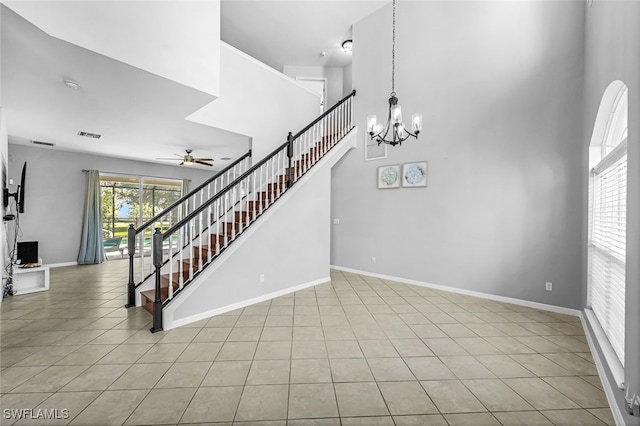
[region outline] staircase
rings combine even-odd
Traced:
[[[142,306],[153,315],[152,333],[163,330],[163,309],[182,294],[185,288],[198,279],[204,270],[209,266],[271,207],[353,129],[352,114],[352,100],[355,95],[355,90],[295,135],[289,133],[287,141],[253,166],[247,167],[246,161],[250,158],[251,152],[188,194],[158,216],[137,229],[129,228],[129,261],[128,306]],[[136,246],[141,249],[136,256]]]

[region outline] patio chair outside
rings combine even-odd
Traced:
[[[119,251],[121,255],[121,257],[124,257],[124,248],[121,248],[120,246],[122,239],[122,237],[115,237],[113,238],[108,238],[103,240],[103,245],[105,252],[106,253]]]

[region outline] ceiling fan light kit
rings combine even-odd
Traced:
[[[198,164],[209,166],[214,166],[210,162],[214,162],[213,158],[196,158],[191,155],[192,151],[191,149],[185,149],[186,155],[173,154],[179,158],[157,158],[158,160],[181,161],[179,165],[183,166],[188,166]]]

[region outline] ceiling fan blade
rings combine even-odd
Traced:
[[[178,161],[182,159],[180,158],[155,158],[158,160],[163,160]]]
[[[200,161],[200,159],[196,159],[195,161],[194,159],[195,163],[196,163],[208,166],[213,166],[213,164],[207,163],[203,161]]]
[[[179,157],[179,158],[183,158],[185,156],[183,155],[175,154],[175,153],[172,155]]]
[[[180,166],[184,165],[184,161],[183,161],[179,164]]]
[[[210,158],[196,158],[193,160],[198,161],[214,161],[214,159]]]

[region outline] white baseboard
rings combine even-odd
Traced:
[[[166,316],[163,318],[164,330],[168,330],[204,319],[258,303],[298,291],[324,283],[330,282],[330,277],[325,277],[320,279],[287,288],[236,303],[204,312],[184,318],[178,320],[170,321]]]
[[[595,346],[592,335],[587,324],[588,321],[595,333],[596,333],[593,321],[585,317],[589,316],[585,310],[584,315],[581,311],[580,317],[590,350],[595,362],[598,373],[614,419],[616,425],[623,426],[625,425],[625,420],[618,404],[612,387],[609,380],[606,379],[607,375],[604,363],[600,355]],[[614,380],[619,383],[616,384],[620,387],[619,378],[616,378],[612,369],[612,374],[614,374]]]
[[[50,264],[42,265],[44,266],[48,266],[49,268],[53,268],[70,266],[74,266],[78,265],[78,262],[76,261],[72,261],[74,262],[66,262]]]
[[[334,265],[330,265],[332,269],[388,280],[440,290],[497,301],[522,306],[573,316],[580,316],[581,311],[574,309],[553,305],[496,295],[441,285],[403,278],[349,268]]]

